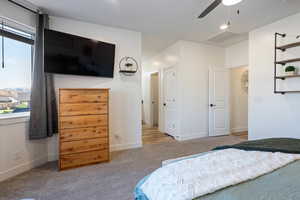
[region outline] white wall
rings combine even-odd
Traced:
[[[31,141],[28,140],[28,116],[26,117],[22,117],[11,119],[0,119],[0,181],[4,180],[15,175],[23,172],[35,166],[42,164],[48,160],[47,144],[47,140]],[[21,28],[32,32],[35,28],[35,15],[30,12],[16,6],[12,4],[7,1],[0,1],[0,18],[10,19],[4,22],[14,27]],[[13,23],[15,20],[18,24]]]
[[[240,78],[241,73],[245,67],[249,66],[249,42],[250,41],[246,40],[230,46],[225,49],[225,67],[230,68],[231,72],[231,96],[230,103],[231,107],[230,118],[231,133],[247,131],[248,127],[248,95],[244,94],[242,90],[240,90],[241,83]]]
[[[28,138],[28,118],[17,118],[12,120],[10,119],[5,120],[1,119],[0,124],[0,181],[4,180],[11,177],[44,163],[48,161],[47,146],[47,140],[43,140],[31,141]]]
[[[283,40],[283,41],[293,39],[295,42],[295,36],[300,34],[300,14],[297,14],[250,32],[249,41],[250,48],[249,57],[250,78],[249,105],[249,135],[250,139],[266,138],[271,137],[287,137],[300,138],[300,128],[299,124],[300,114],[300,93],[294,94],[285,94],[287,95],[274,94],[273,90],[274,62],[274,33],[279,32],[286,33],[293,36]],[[287,87],[294,87],[293,89],[299,88],[297,89],[300,90],[300,81],[298,78],[293,80],[286,80]],[[278,55],[280,59],[284,59],[289,56]],[[299,62],[295,64],[299,67]],[[299,57],[300,53],[298,52],[297,56]],[[291,51],[288,49],[287,53]]]
[[[231,109],[230,116],[230,123],[231,133],[235,133],[247,131],[248,129],[248,94],[247,90],[243,87],[242,82],[242,78],[244,74],[248,69],[248,67],[238,67],[236,68],[231,68],[230,71],[230,105]]]
[[[118,150],[137,147],[142,146],[141,139],[141,70],[133,76],[125,76],[118,73],[118,64],[120,59],[125,56],[130,56],[136,58],[139,64],[141,63],[141,33],[120,29],[114,28],[62,18],[54,17],[50,17],[50,28],[56,30],[85,37],[116,44],[116,54],[114,78],[113,79],[105,78],[78,76],[55,75],[55,83],[56,89],[61,88],[110,88],[110,114],[109,118],[110,124],[110,140],[111,150]],[[56,145],[50,142],[49,147],[50,154],[56,150]]]
[[[144,103],[145,111],[145,118],[148,119],[150,104],[150,81],[149,77],[151,72],[160,71],[164,68],[174,66],[177,68],[177,77],[178,81],[177,96],[178,107],[177,124],[177,140],[184,140],[208,136],[208,75],[209,67],[224,67],[225,63],[225,50],[222,48],[212,46],[198,43],[185,41],[179,41],[145,64],[143,74],[143,90],[145,105]]]
[[[133,56],[140,64],[141,56],[141,33],[130,31],[70,20],[61,18],[50,17],[50,28],[98,40],[109,42],[116,44],[116,58],[115,75],[114,79],[99,78],[93,77],[73,76],[55,75],[55,81],[56,89],[61,88],[111,88],[110,101],[110,137],[111,150],[117,150],[137,147],[141,147],[141,70],[134,77],[127,77],[121,76],[118,72],[118,61],[124,56]],[[0,119],[0,181],[8,178],[51,160],[56,160],[58,155],[57,148],[57,136],[43,140],[32,141],[28,140],[28,117],[23,118],[5,120]],[[22,10],[20,15],[16,14],[16,20],[22,17]],[[0,13],[3,8],[0,3]]]
[[[227,68],[231,68],[244,66],[248,66],[249,62],[249,42],[250,41],[246,40],[228,47],[225,50],[225,65]]]
[[[208,136],[208,111],[209,107],[208,96],[208,75],[210,67],[224,67],[225,61],[225,52],[223,48],[191,42],[181,41],[181,57],[180,66],[178,67],[179,93],[179,113],[180,118],[179,133],[180,140],[190,139],[204,137]]]

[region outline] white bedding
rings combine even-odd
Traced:
[[[195,158],[190,158],[166,165],[153,172],[150,176],[140,187],[149,200],[189,200],[214,192],[223,188],[243,182],[248,180],[253,179],[282,167],[292,162],[300,159],[300,155],[294,154],[277,153],[253,151],[246,151],[234,149],[227,149],[212,152]]]

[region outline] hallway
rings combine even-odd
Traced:
[[[166,143],[176,142],[176,141],[173,137],[163,133],[159,131],[157,127],[150,127],[146,125],[143,125],[142,132],[142,138],[143,144],[151,144]],[[248,133],[246,130],[245,132],[233,133],[229,134],[232,136],[239,139],[248,140]]]
[[[148,127],[145,125],[143,125],[143,134],[142,136],[143,144],[155,144],[169,142],[175,142],[176,140],[172,137],[159,131],[157,127]]]

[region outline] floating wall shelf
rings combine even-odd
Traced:
[[[285,95],[283,94],[290,93],[300,93],[300,91],[277,91],[274,93]]]
[[[133,74],[137,72],[135,71],[125,70],[121,70],[118,72],[123,73],[133,73]]]
[[[296,59],[291,59],[279,61],[276,62],[276,64],[279,64],[284,65],[288,63],[299,62],[300,62],[300,58],[294,58]]]
[[[285,36],[286,38],[286,34],[276,33],[275,34],[275,45],[274,70],[274,93],[277,94],[281,94],[283,95],[287,93],[300,93],[300,91],[278,91],[277,88],[277,80],[284,80],[292,78],[300,78],[300,75],[289,75],[278,76],[277,73],[277,65],[281,65],[283,66],[287,64],[288,63],[300,62],[300,58],[289,59],[285,60],[277,61],[277,50],[286,51],[286,50],[291,48],[300,47],[300,42],[297,42],[284,45],[280,46],[277,46],[277,41],[278,37],[284,38]]]
[[[283,51],[285,51],[287,49],[288,49],[300,46],[300,42],[294,42],[296,43],[292,43],[280,46],[279,46],[275,48]]]
[[[300,75],[289,75],[285,76],[277,76],[274,78],[284,80],[290,78],[295,78],[300,77]]]

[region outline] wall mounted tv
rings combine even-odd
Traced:
[[[108,77],[112,78],[114,74],[115,50],[115,45],[103,42],[93,40],[73,35],[51,30],[46,29],[44,33],[45,41],[44,51],[45,53],[45,57],[44,61],[45,63],[44,72],[50,73],[76,75],[96,76],[103,77]]]

